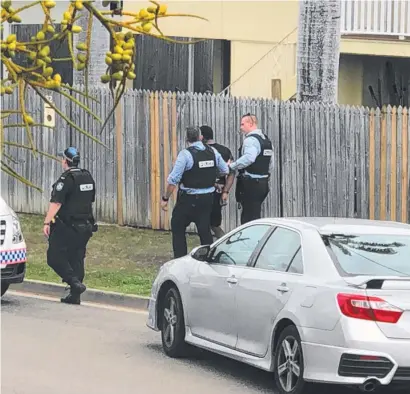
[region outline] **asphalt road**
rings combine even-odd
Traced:
[[[201,350],[194,357],[184,360],[172,360],[163,355],[160,344],[160,336],[145,326],[146,314],[142,312],[135,312],[86,305],[78,306],[64,305],[54,301],[17,295],[10,292],[1,300],[1,394],[54,394],[91,393],[105,394],[122,393],[179,394],[274,393],[270,374]],[[332,394],[350,393],[349,389],[332,389]]]

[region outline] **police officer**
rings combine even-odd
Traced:
[[[222,206],[227,203],[229,192],[234,181],[234,174],[233,172],[228,176],[219,176],[216,181],[211,216],[211,228],[216,238],[220,238],[224,235],[224,231],[220,228],[222,221]],[[204,125],[200,127],[202,137],[202,141],[209,146],[213,147],[219,152],[226,163],[233,161],[233,157],[229,148],[214,141],[214,133],[211,127]]]
[[[213,240],[210,227],[210,220],[213,202],[213,194],[215,190],[215,183],[218,170],[221,175],[227,175],[230,169],[217,150],[202,143],[200,129],[196,127],[187,127],[187,142],[190,146],[180,152],[173,168],[167,179],[168,184],[161,203],[162,209],[166,210],[170,196],[179,183],[178,199],[172,213],[171,226],[174,257],[178,258],[187,255],[186,229],[193,221],[196,225],[202,246],[212,244]]]
[[[70,287],[70,293],[65,297],[61,298],[61,302],[69,304],[80,304],[80,295],[86,290],[86,286],[82,283],[84,278],[84,261],[87,243],[96,229],[92,211],[92,204],[95,200],[95,183],[93,178],[87,170],[78,168],[80,157],[76,148],[70,147],[58,155],[62,157],[62,164],[64,172],[53,186],[48,212],[45,218],[43,231],[49,241],[49,245],[47,253],[47,263]]]
[[[261,217],[261,207],[269,192],[269,183],[270,173],[273,168],[273,154],[272,143],[264,133],[259,129],[256,115],[248,113],[241,118],[241,131],[245,137],[242,145],[239,149],[239,159],[229,165],[232,171],[239,170],[236,188],[236,199],[242,208],[241,219],[241,224],[243,224]]]

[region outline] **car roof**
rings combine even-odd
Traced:
[[[300,230],[312,229],[324,234],[329,233],[334,233],[346,231],[350,232],[367,233],[399,233],[410,234],[410,225],[408,224],[392,221],[387,221],[353,218],[329,217],[287,217],[285,218],[270,218],[264,219],[275,224],[280,224]]]

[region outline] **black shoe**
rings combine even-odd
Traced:
[[[62,303],[70,304],[79,305],[81,304],[80,295],[78,294],[72,294],[71,291],[68,295],[60,299]]]
[[[70,286],[71,290],[70,293],[72,294],[79,295],[85,292],[87,287],[76,278],[75,278],[71,281]]]

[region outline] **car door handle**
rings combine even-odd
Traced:
[[[286,293],[290,291],[290,290],[287,286],[283,285],[277,287],[277,291],[281,292],[282,293]]]
[[[226,281],[231,284],[236,284],[238,283],[238,279],[237,279],[234,277],[229,277],[231,278],[227,278]]]

